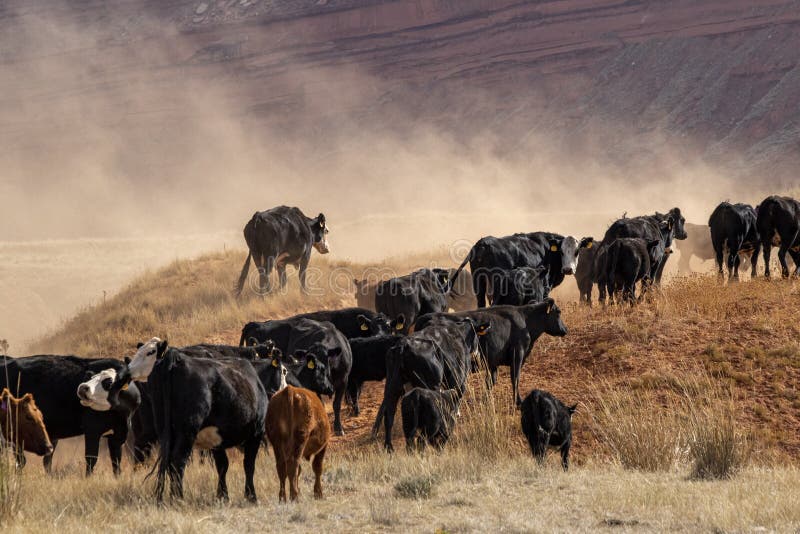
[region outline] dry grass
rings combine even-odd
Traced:
[[[12,522],[15,518],[19,509],[22,478],[16,468],[12,449],[2,439],[0,435],[0,526],[6,525]]]
[[[521,377],[522,394],[533,387],[549,390],[568,403],[581,402],[573,423],[575,435],[570,473],[563,474],[553,458],[539,468],[524,445],[505,370],[493,392],[486,391],[482,376],[473,375],[452,439],[443,452],[387,455],[366,436],[380,398],[381,387],[365,387],[361,418],[344,418],[347,435],[332,442],[324,479],[326,500],[310,501],[310,466],[304,466],[301,504],[277,505],[277,480],[271,459],[263,455],[258,463],[257,486],[262,505],[250,508],[238,494],[243,483],[239,461],[232,463],[229,484],[235,497],[229,506],[214,501],[215,474],[210,466],[192,465],[189,470],[186,502],[162,509],[152,505],[152,481],[142,482],[144,474],[127,472],[115,481],[104,463],[96,477],[83,481],[79,462],[69,460],[53,480],[44,476],[35,460],[24,470],[20,498],[24,505],[11,530],[87,530],[101,524],[110,530],[177,531],[222,531],[263,528],[285,531],[433,531],[531,530],[586,531],[613,526],[625,529],[745,531],[758,527],[785,531],[800,528],[796,488],[800,479],[792,456],[800,449],[800,408],[796,305],[800,292],[796,281],[751,282],[720,287],[712,276],[675,280],[651,301],[634,308],[589,309],[562,303],[563,317],[571,333],[561,340],[544,336],[536,345]],[[91,355],[120,355],[131,351],[136,340],[164,334],[177,344],[205,341],[236,342],[243,322],[278,317],[313,309],[353,305],[352,297],[331,292],[303,298],[292,275],[288,294],[234,300],[230,291],[244,257],[236,252],[210,255],[194,262],[178,262],[138,280],[105,304],[87,310],[35,345],[39,351],[71,351]],[[389,259],[380,266],[404,272],[432,262],[422,256]],[[344,268],[358,271],[368,266],[315,259],[324,277]],[[435,263],[448,264],[437,250]]]
[[[748,531],[760,526],[785,532],[800,528],[800,509],[795,505],[800,474],[795,468],[746,469],[734,480],[693,482],[684,471],[654,474],[625,470],[604,463],[587,465],[564,474],[554,461],[540,468],[530,456],[514,456],[495,462],[486,460],[478,453],[454,449],[422,456],[400,453],[390,456],[378,451],[333,455],[324,472],[325,500],[311,500],[312,479],[306,463],[301,478],[301,502],[281,506],[277,501],[277,479],[272,458],[261,454],[257,464],[256,482],[261,504],[250,507],[241,494],[243,475],[239,458],[232,462],[229,478],[231,504],[220,504],[214,499],[215,473],[211,465],[192,464],[187,471],[187,494],[185,503],[159,507],[152,502],[152,481],[143,482],[144,472],[125,470],[120,479],[113,478],[105,461],[94,478],[84,480],[79,463],[70,464],[52,478],[44,475],[38,461],[25,468],[21,499],[25,504],[8,532],[60,531],[67,532],[94,532],[100,524],[105,531],[174,532],[217,532],[265,530],[287,532],[330,531],[430,531],[440,528],[450,532],[485,532],[488,524],[494,531],[592,531],[612,523],[652,531],[675,530],[702,531]],[[398,482],[408,480],[432,480],[435,488],[427,498],[409,499],[394,493]]]

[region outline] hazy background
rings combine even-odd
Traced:
[[[253,212],[281,204],[300,206],[309,217],[324,211],[331,229],[332,255],[375,262],[386,256],[495,234],[540,230],[599,236],[614,218],[680,206],[689,221],[703,223],[719,200],[758,202],[765,192],[792,183],[784,174],[743,173],[738,137],[767,97],[776,103],[783,77],[765,90],[747,89],[748,102],[735,104],[717,87],[721,78],[730,86],[733,74],[718,72],[717,85],[696,75],[680,83],[683,105],[665,90],[687,67],[670,75],[663,73],[689,46],[710,51],[692,66],[700,73],[745,49],[738,43],[719,44],[720,37],[675,34],[689,3],[675,2],[674,13],[655,6],[646,20],[664,26],[664,36],[643,37],[599,14],[596,27],[561,28],[570,12],[549,14],[546,1],[530,25],[505,23],[501,2],[421,3],[415,11],[408,2],[200,2],[168,1],[70,2],[9,0],[0,7],[0,328],[14,349],[82,306],[96,302],[142,270],[212,249],[244,247],[240,231]],[[677,127],[676,110],[695,118],[699,112],[688,107],[690,84],[705,84],[720,101],[703,112],[712,118],[704,128]],[[741,66],[773,50],[761,28],[751,29],[749,53],[728,69],[747,79]],[[747,150],[781,155],[797,136],[784,128],[783,137],[754,139]],[[786,3],[773,2],[750,17],[775,18],[775,38],[785,35]],[[636,62],[651,55],[659,49],[663,65],[647,60],[646,74],[635,74]],[[776,71],[791,77],[795,67],[776,55]],[[717,134],[729,113],[723,104],[744,114]],[[728,7],[707,10],[710,16],[731,17]],[[570,41],[605,43],[578,51]],[[565,50],[547,55],[553,41]],[[738,95],[749,81],[730,89]]]

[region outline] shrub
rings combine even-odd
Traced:
[[[692,477],[699,479],[725,479],[733,476],[749,463],[751,448],[747,437],[739,430],[739,426],[733,417],[734,411],[732,403],[722,405],[718,402],[706,408],[699,408],[693,412],[690,418],[690,438],[688,444],[688,452],[692,467]]]
[[[436,477],[429,475],[423,475],[405,478],[398,482],[394,487],[397,496],[409,499],[427,499],[433,496],[435,492]]]

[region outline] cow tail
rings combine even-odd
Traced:
[[[467,263],[473,258],[474,245],[467,255],[459,266],[456,271],[453,275],[448,281],[445,293],[450,293],[458,277],[463,270]]]
[[[240,276],[237,283],[236,292],[235,292],[237,297],[241,295],[243,287],[248,275],[250,263],[252,255],[252,251],[248,250],[248,255],[243,266]]]

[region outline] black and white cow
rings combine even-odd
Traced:
[[[358,416],[360,412],[359,399],[363,384],[368,381],[383,381],[386,377],[386,355],[398,342],[403,337],[392,335],[382,335],[367,338],[351,339],[350,344],[354,363],[348,376],[347,395],[351,402],[354,416]]]
[[[405,389],[412,387],[420,387],[435,390],[440,388],[455,389],[459,397],[463,395],[472,361],[478,352],[478,332],[491,330],[489,324],[476,325],[471,319],[441,321],[427,326],[403,338],[387,352],[387,378],[385,384],[383,400],[373,430],[373,435],[377,434],[380,419],[384,417],[385,437],[385,448],[389,451],[393,450],[391,435],[396,409]]]
[[[390,318],[396,332],[405,334],[416,318],[427,313],[446,311],[448,307],[447,296],[450,284],[449,271],[442,269],[421,269],[405,276],[392,278],[382,282],[376,287],[375,301],[376,309]]]
[[[240,295],[247,278],[251,257],[259,273],[259,294],[268,293],[271,289],[270,275],[273,267],[277,270],[281,289],[287,284],[286,265],[298,266],[301,289],[306,292],[306,270],[310,259],[312,247],[322,254],[330,252],[327,238],[328,230],[325,217],[321,212],[316,218],[307,218],[298,207],[279,206],[266,211],[256,212],[244,228],[244,235],[249,251],[237,284],[236,293]]]
[[[547,283],[551,289],[560,285],[566,275],[574,274],[577,268],[579,250],[594,242],[590,236],[577,241],[574,237],[545,232],[532,233],[520,233],[500,238],[491,236],[482,238],[475,243],[458,269],[457,273],[463,270],[468,262],[470,266],[477,300],[477,306],[481,308],[485,307],[488,288],[494,286],[493,278],[502,276],[502,272],[520,267],[547,267]]]
[[[438,449],[443,448],[447,441],[454,426],[460,403],[461,396],[456,389],[440,391],[416,387],[404,395],[401,402],[402,425],[408,451],[425,447],[426,443]]]
[[[116,374],[124,368],[124,362],[112,359],[92,359],[73,356],[39,355],[17,358],[4,357],[0,362],[4,365],[0,374],[0,390],[7,388],[16,396],[31,393],[44,417],[44,421],[54,450],[59,440],[84,435],[86,475],[90,475],[95,467],[99,452],[100,437],[106,436],[114,475],[120,474],[122,447],[128,435],[128,421],[132,413],[140,406],[140,394],[136,387],[130,387],[109,401],[106,387],[113,381]],[[52,462],[52,452],[44,456],[44,468],[50,473]],[[102,378],[91,380],[94,376],[102,372]]]
[[[414,329],[427,329],[429,324],[449,320],[461,320],[468,319],[477,325],[487,325],[491,327],[484,330],[478,330],[480,351],[491,376],[491,385],[496,383],[497,371],[500,366],[510,366],[512,393],[518,405],[522,402],[518,392],[519,378],[522,366],[530,353],[536,340],[543,334],[559,337],[565,336],[569,331],[562,321],[560,310],[551,297],[544,302],[520,306],[496,306],[488,308],[451,314],[434,314],[420,318]]]
[[[152,401],[155,429],[158,436],[160,449],[157,476],[156,500],[162,502],[166,476],[169,475],[171,496],[183,498],[183,475],[193,447],[212,451],[218,474],[217,498],[228,500],[226,477],[228,466],[227,448],[242,447],[244,453],[245,497],[252,502],[257,499],[253,480],[257,453],[265,434],[265,423],[268,399],[264,387],[250,362],[239,358],[225,359],[199,358],[186,355],[156,337],[139,347],[127,368],[125,380],[146,381]]]
[[[563,469],[568,471],[569,463],[569,452],[571,445],[572,434],[571,419],[578,405],[567,406],[548,392],[540,390],[533,390],[524,400],[521,406],[521,424],[523,433],[526,437],[533,455],[540,463],[544,462],[545,457],[548,447],[560,447]]]
[[[752,206],[740,203],[734,204],[722,202],[715,209],[710,216],[708,224],[710,231],[711,240],[720,276],[724,276],[723,271],[723,257],[726,249],[728,253],[727,262],[729,280],[738,280],[740,261],[740,255],[750,254],[751,260],[751,276],[756,277],[757,260],[761,247],[761,242],[757,227],[757,215],[755,210]]]
[[[765,265],[765,276],[770,278],[770,256],[772,246],[779,246],[778,257],[781,266],[782,276],[785,278],[789,276],[789,271],[786,259],[786,253],[790,255],[795,265],[794,275],[800,275],[800,202],[790,197],[770,196],[763,200],[756,209],[757,213],[757,230],[761,240]]]

